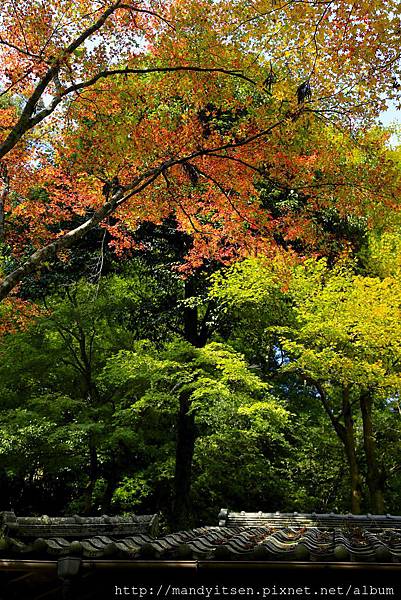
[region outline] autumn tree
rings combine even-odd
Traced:
[[[383,160],[382,142],[364,133],[388,98],[398,99],[399,53],[399,20],[397,2],[291,2],[279,5],[267,1],[242,5],[236,3],[122,2],[18,2],[9,1],[2,4],[0,32],[3,97],[1,112],[2,205],[5,223],[3,237],[17,263],[3,271],[0,295],[4,299],[23,279],[55,256],[68,260],[66,250],[99,224],[113,228],[119,250],[127,245],[125,232],[144,220],[158,223],[173,212],[181,229],[195,237],[188,259],[190,269],[210,257],[226,262],[271,247],[277,225],[285,237],[294,238],[309,223],[308,214],[274,220],[262,205],[254,179],[268,178],[289,192],[303,193],[309,205],[320,208],[335,203],[340,213],[364,210],[367,198],[380,190],[381,204],[394,206],[398,183],[391,160]],[[221,124],[229,112],[230,128]],[[313,227],[308,226],[305,235],[313,238]]]
[[[1,102],[0,111],[0,240],[2,244],[0,295],[4,330],[13,320],[23,322],[28,307],[17,296],[20,284],[58,261],[68,263],[71,249],[95,230],[105,232],[98,237],[100,253],[107,242],[118,256],[143,250],[147,242],[138,235],[147,225],[155,231],[172,222],[182,253],[174,268],[184,279],[183,327],[185,340],[201,355],[209,337],[207,311],[197,303],[194,274],[215,264],[231,264],[235,259],[261,254],[271,256],[276,245],[300,254],[336,254],[347,250],[353,235],[331,236],[330,225],[354,218],[360,230],[369,229],[389,211],[398,211],[400,176],[396,158],[387,151],[387,134],[372,125],[388,99],[399,101],[399,10],[395,0],[370,3],[295,1],[280,4],[267,0],[245,4],[235,2],[129,1],[65,0],[6,2],[0,9]],[[180,392],[178,448],[188,433],[193,448],[195,419],[189,395]],[[183,467],[177,488],[190,489],[191,466],[181,451],[176,469]],[[87,397],[93,402],[93,382],[89,371],[85,375]],[[92,442],[92,484],[96,477],[96,447]],[[338,250],[326,249],[340,237]]]

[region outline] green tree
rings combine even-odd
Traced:
[[[383,279],[356,275],[352,264],[340,263],[330,270],[324,260],[308,260],[294,268],[290,276],[286,270],[287,280],[283,283],[279,278],[280,270],[262,260],[235,266],[224,279],[216,279],[213,295],[223,299],[227,306],[237,307],[250,302],[253,310],[272,315],[277,305],[280,316],[280,306],[287,306],[287,320],[276,326],[276,317],[266,319],[264,332],[278,340],[276,351],[282,353],[281,374],[295,374],[314,390],[344,448],[349,467],[351,486],[351,507],[353,512],[361,512],[362,478],[359,462],[355,428],[360,418],[366,474],[371,510],[380,514],[384,509],[384,485],[387,475],[385,461],[377,452],[377,434],[373,418],[375,403],[390,408],[399,394],[401,380],[399,367],[400,351],[400,311],[401,289],[397,278],[391,277]],[[281,293],[281,300],[278,304],[275,297]]]
[[[109,504],[116,485],[114,459],[119,457],[123,463],[127,461],[127,454],[135,452],[132,447],[141,440],[133,440],[125,448],[112,424],[113,402],[100,390],[97,379],[108,357],[124,348],[131,348],[134,340],[147,334],[157,339],[168,335],[168,320],[160,314],[160,307],[165,301],[165,295],[147,270],[135,262],[125,276],[109,276],[94,284],[81,281],[61,289],[58,293],[45,298],[41,316],[25,331],[3,337],[1,342],[0,389],[3,462],[8,465],[11,480],[15,476],[25,481],[41,480],[44,492],[51,473],[57,473],[57,464],[62,472],[64,453],[71,475],[71,498],[81,498],[78,508],[85,512],[93,512],[99,500],[106,508]],[[104,498],[96,499],[95,491],[101,479],[104,483]],[[13,442],[18,437],[18,444]]]
[[[198,348],[181,339],[167,344],[162,351],[147,341],[139,342],[133,351],[122,351],[109,358],[103,372],[102,381],[122,406],[119,415],[126,415],[127,423],[146,422],[149,411],[168,412],[171,416],[171,427],[176,436],[174,483],[172,516],[175,527],[186,527],[193,517],[191,498],[192,466],[197,439],[201,437],[205,445],[204,430],[220,434],[226,428],[240,429],[245,415],[254,420],[259,415],[259,423],[274,423],[272,430],[276,432],[285,426],[288,416],[286,411],[270,393],[267,385],[249,369],[243,357],[225,345],[214,342]],[[183,416],[191,419],[191,427],[186,426],[184,432],[180,430]]]

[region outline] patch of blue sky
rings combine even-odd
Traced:
[[[398,110],[393,103],[389,103],[387,110],[381,113],[379,117],[380,123],[386,127],[391,127],[395,130],[390,139],[390,146],[398,146],[401,142],[401,110]]]

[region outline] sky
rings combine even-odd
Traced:
[[[396,109],[394,106],[390,106],[387,111],[383,112],[380,117],[381,122],[385,125],[390,125],[396,123],[401,125],[401,111]]]
[[[396,109],[394,105],[391,105],[387,110],[381,113],[379,120],[384,126],[397,125],[401,128],[401,111]],[[401,131],[398,135],[394,134],[390,137],[389,143],[392,148],[398,147],[400,145],[401,137]]]

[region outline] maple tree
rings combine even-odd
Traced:
[[[399,172],[386,150],[383,134],[365,131],[388,99],[399,99],[399,5],[394,1],[355,4],[347,1],[238,2],[110,2],[53,0],[49,2],[3,2],[0,17],[1,86],[1,236],[13,258],[12,267],[3,269],[0,297],[5,298],[27,276],[57,256],[68,261],[68,249],[100,223],[109,229],[119,253],[132,244],[127,233],[144,220],[159,223],[174,213],[178,228],[193,235],[193,242],[187,261],[189,271],[211,258],[225,262],[257,252],[267,252],[274,242],[277,229],[286,240],[305,239],[312,249],[317,235],[310,212],[335,205],[342,215],[350,211],[372,220],[384,207],[398,208]],[[256,182],[267,180],[286,193],[301,194],[306,207],[295,214],[288,210],[275,219],[261,202]]]
[[[270,265],[265,259],[247,260],[231,268],[223,275],[216,276],[211,294],[221,300],[226,310],[249,315],[266,354],[270,344],[281,357],[279,372],[285,376],[293,374],[313,390],[314,396],[319,399],[330,422],[344,449],[349,468],[352,513],[360,513],[363,496],[363,468],[360,463],[357,436],[361,436],[366,466],[366,479],[372,512],[379,514],[384,513],[384,489],[388,481],[398,469],[398,465],[388,465],[388,457],[379,451],[379,414],[381,410],[396,414],[401,379],[399,366],[400,350],[400,289],[397,266],[383,278],[358,274],[351,262],[341,261],[329,269],[326,260],[307,259],[294,267],[291,256],[279,255]],[[382,244],[381,265],[388,265],[394,254],[386,234]],[[374,249],[378,244],[377,239],[372,245],[371,255],[375,256]],[[377,264],[377,256],[371,263]]]
[[[0,475],[5,493],[18,511],[52,505],[52,511],[78,511],[87,514],[115,509],[116,505],[127,511],[143,502],[155,502],[168,518],[185,527],[193,517],[189,491],[193,480],[186,478],[187,464],[192,471],[197,443],[204,443],[211,454],[226,445],[227,423],[231,424],[230,433],[241,447],[248,446],[246,465],[252,462],[251,444],[261,464],[273,462],[270,453],[266,458],[257,446],[268,441],[278,455],[288,423],[287,412],[256,373],[251,371],[243,357],[227,345],[214,342],[198,348],[177,336],[175,330],[180,321],[166,301],[166,291],[172,294],[171,285],[166,289],[139,260],[124,275],[103,277],[99,285],[82,281],[46,298],[47,313],[31,324],[29,329],[1,339],[0,394]],[[177,423],[183,400],[194,415],[192,449],[176,447],[175,439]],[[215,459],[215,468],[219,470],[219,461]]]
[[[377,448],[373,403],[383,401],[391,407],[393,397],[398,393],[400,382],[398,363],[399,285],[395,278],[378,279],[353,275],[352,269],[339,267],[330,274],[321,264],[311,268],[312,273],[307,273],[310,267],[305,266],[306,273],[296,277],[293,286],[298,321],[301,325],[301,332],[289,335],[291,340],[283,340],[283,348],[295,359],[290,368],[298,371],[305,380],[315,386],[336,433],[344,445],[350,467],[352,486],[352,512],[360,512],[361,480],[357,458],[354,427],[355,405],[359,404],[362,422],[364,450],[367,467],[367,483],[369,490],[372,511],[378,514],[384,512],[384,485],[388,476]]]
[[[153,244],[140,235],[142,225],[149,224],[155,237],[168,222],[179,259],[175,267],[183,275],[180,333],[203,357],[210,335],[208,307],[199,306],[193,274],[208,266],[258,254],[273,256],[277,244],[287,248],[292,259],[297,254],[336,254],[358,248],[359,235],[378,223],[383,227],[399,207],[400,176],[398,155],[387,148],[388,134],[373,124],[388,100],[399,102],[400,53],[399,49],[400,11],[396,1],[360,2],[321,0],[218,2],[77,0],[24,1],[6,0],[0,10],[0,128],[0,213],[2,330],[23,325],[31,309],[17,295],[19,285],[41,269],[50,269],[56,260],[68,262],[72,248],[96,228],[104,231],[98,250],[102,252],[106,238],[118,256]],[[183,392],[178,399],[176,470],[176,492],[182,490],[184,510],[189,513],[192,459],[195,445],[193,399]],[[96,481],[96,439],[89,440],[90,504]],[[91,405],[91,388],[86,380],[85,403]]]

